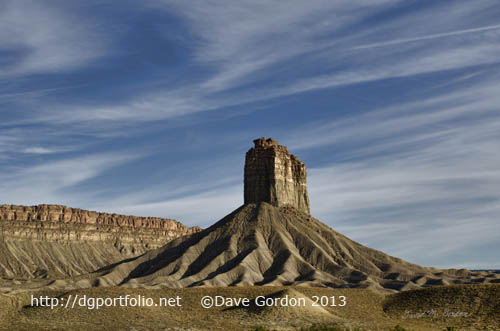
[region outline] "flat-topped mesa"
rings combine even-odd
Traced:
[[[41,204],[36,206],[0,205],[0,220],[13,221],[25,221],[32,222],[36,221],[43,222],[54,222],[74,224],[108,225],[120,228],[147,229],[160,229],[173,231],[183,235],[200,231],[198,227],[189,228],[175,220],[156,217],[146,217],[130,216],[98,212],[68,207],[61,205],[53,205]]]
[[[116,262],[143,254],[149,250],[159,248],[176,238],[201,231],[200,227],[188,227],[174,220],[155,217],[142,217],[111,214],[85,210],[58,205],[43,205],[32,206],[0,205],[0,278],[13,278],[28,279],[36,277],[60,278],[91,272]]]
[[[244,174],[244,204],[262,202],[266,202],[278,207],[286,205],[289,205],[305,213],[310,214],[309,201],[306,182],[306,166],[294,155],[290,154],[285,146],[278,145],[277,141],[271,138],[259,138],[254,141],[255,147],[251,148],[246,154]]]

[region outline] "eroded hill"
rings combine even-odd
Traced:
[[[66,277],[90,272],[115,262],[142,254],[148,250],[158,248],[177,237],[199,231],[199,227],[189,228],[174,220],[150,217],[141,217],[102,213],[56,205],[21,206],[7,205],[0,205],[0,277],[5,278],[23,279],[37,277]]]

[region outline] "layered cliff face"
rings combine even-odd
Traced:
[[[133,257],[162,246],[174,238],[199,231],[199,227],[189,228],[174,220],[150,217],[141,217],[102,213],[54,205],[24,206],[0,205],[0,277],[9,278],[53,277],[70,276],[90,272],[125,258]]]
[[[262,202],[266,202],[277,207],[288,205],[308,214],[310,213],[309,200],[307,192],[306,179],[306,166],[294,155],[290,154],[285,146],[280,145],[273,139],[260,138],[253,141],[255,146],[249,150],[246,154],[244,173],[244,200],[245,204]]]
[[[10,221],[28,221],[55,222],[76,224],[109,225],[124,228],[147,229],[161,229],[170,231],[174,234],[180,232],[184,234],[191,233],[189,228],[174,220],[155,217],[146,217],[130,216],[90,211],[58,205],[19,206],[13,205],[0,205],[0,219]]]

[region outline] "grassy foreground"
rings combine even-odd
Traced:
[[[0,330],[229,330],[402,330],[445,330],[454,326],[456,330],[500,330],[500,284],[485,285],[468,285],[436,287],[387,295],[363,289],[345,289],[290,287],[234,287],[212,288],[156,289],[135,289],[119,287],[95,288],[65,292],[61,291],[26,292],[13,295],[0,295]],[[63,303],[69,298],[111,298],[122,296],[152,298],[157,304],[161,298],[181,298],[182,307],[104,307],[92,310],[77,304],[74,308],[61,306],[55,308],[31,306],[31,296],[57,298]],[[232,298],[249,298],[251,304],[247,306],[202,308],[200,301],[204,296]],[[266,296],[270,302],[278,302],[277,306],[256,306],[253,300],[258,296]],[[325,306],[313,307],[314,296],[328,298],[335,297],[337,306],[332,306],[332,300],[323,299]],[[285,302],[286,298],[291,302],[303,298],[307,306],[285,307],[279,305]],[[345,306],[342,306],[341,296],[345,296]]]

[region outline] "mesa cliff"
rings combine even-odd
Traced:
[[[125,258],[130,258],[144,253],[148,250],[160,247],[178,237],[200,231],[198,227],[189,228],[174,220],[155,217],[145,217],[129,216],[96,212],[56,205],[21,206],[11,205],[0,205],[0,265],[0,277],[7,278],[53,277],[70,276],[90,272]]]
[[[191,233],[191,229],[174,220],[156,217],[148,217],[130,216],[91,211],[58,205],[52,205],[43,204],[34,206],[0,205],[0,219],[10,221],[26,221],[57,222],[79,224],[109,225],[114,226],[141,229],[162,229],[171,231],[174,236],[178,233],[186,234]]]

